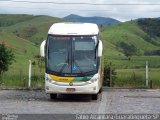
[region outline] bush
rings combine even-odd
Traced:
[[[124,42],[120,42],[118,45],[118,47],[119,47],[123,50],[123,54],[124,53],[126,57],[130,57],[130,56],[138,54],[137,53],[137,49],[133,44],[129,44]]]
[[[146,51],[145,50],[144,55],[150,55],[148,56],[155,55],[160,55],[160,50],[154,50],[152,51]]]
[[[116,78],[116,75],[115,68],[113,68],[111,64],[106,64],[104,67],[104,78],[103,85],[106,86],[110,86],[111,88],[110,83],[110,71],[112,67],[112,86],[114,86],[114,82]]]
[[[25,34],[25,38],[29,38],[36,34],[37,32],[38,31],[36,27],[31,27],[27,28],[24,32]]]
[[[6,47],[5,46],[3,42],[1,45],[0,43],[0,80],[2,76],[2,74],[3,72],[8,71],[9,65],[11,65],[13,60],[14,60],[14,55],[12,51],[13,50],[10,50]]]
[[[160,29],[159,31],[160,27],[160,19],[155,19],[157,18],[153,19],[147,18],[149,19],[139,19],[137,22],[140,27],[152,38],[156,37],[160,37]]]

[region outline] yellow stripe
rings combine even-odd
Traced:
[[[53,80],[59,82],[69,82],[73,81],[74,77],[62,77],[49,74],[49,75],[52,79]]]

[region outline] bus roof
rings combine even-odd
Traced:
[[[76,23],[56,23],[51,26],[48,32],[48,34],[59,35],[97,35],[99,33],[99,29],[97,25],[92,23],[78,23],[74,22]]]

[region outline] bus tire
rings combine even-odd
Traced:
[[[99,93],[102,93],[102,88],[100,88]]]
[[[92,100],[97,100],[98,98],[98,93],[96,94],[92,94]]]
[[[57,98],[57,94],[50,94],[50,99],[56,99]]]

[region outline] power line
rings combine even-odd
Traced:
[[[103,10],[105,9],[101,10],[95,10],[91,9],[87,10],[83,9],[60,9],[46,8],[38,8],[32,7],[34,8],[28,7],[20,7],[10,6],[10,8],[14,8],[27,9],[41,9],[52,10],[56,10],[61,11],[65,10],[70,11],[68,10],[81,11],[92,11],[90,12],[94,11],[92,12],[97,11],[95,12],[100,11],[113,11],[111,10]],[[7,6],[0,6],[1,7],[9,7]]]
[[[49,10],[60,11],[64,11],[64,10],[68,12],[69,11],[82,11],[93,12],[102,11],[111,12],[115,12],[112,10],[108,10],[104,9],[98,10],[88,9],[90,10],[82,9],[60,9],[46,8],[38,8],[32,7],[34,8],[28,7],[21,7],[17,6],[19,7],[11,6],[10,6],[10,8],[14,8],[25,9],[32,9],[45,10]],[[155,12],[159,13],[160,11],[145,11],[148,12],[154,12],[157,13]],[[1,7],[9,7],[9,6],[0,6]],[[125,10],[125,12],[126,12],[126,11]]]
[[[153,6],[151,5],[157,6],[158,5],[159,7],[160,4],[154,4],[156,3],[151,4],[147,3],[149,4],[145,3],[133,3],[129,4],[125,3],[118,3],[114,4],[110,3],[102,3],[104,4],[98,3],[89,3],[81,2],[77,3],[71,2],[58,2],[46,1],[42,2],[34,1],[30,1],[24,0],[26,1],[18,0],[0,0],[3,1],[15,2],[24,3],[33,3],[48,4],[61,4],[66,5],[64,4],[69,5],[97,5],[104,6],[108,5],[112,6],[116,5],[121,6],[129,5],[133,6],[131,5],[135,6],[139,5],[140,6]]]

